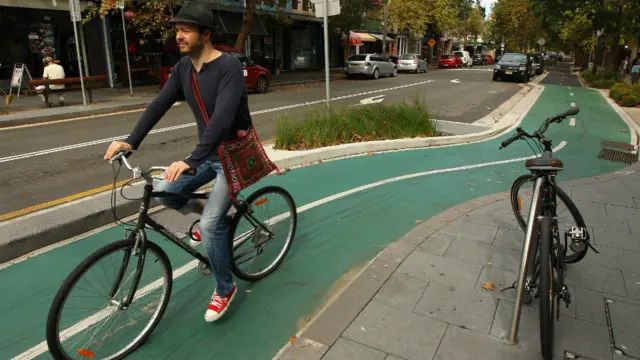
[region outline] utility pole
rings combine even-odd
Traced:
[[[384,0],[384,12],[383,33],[383,54],[387,54],[387,42],[388,22],[388,16],[389,14],[388,7],[390,0]]]

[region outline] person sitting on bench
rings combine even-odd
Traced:
[[[51,80],[60,79],[64,79],[65,75],[64,68],[53,61],[52,57],[47,56],[43,58],[43,62],[45,66],[43,73],[43,80],[49,79]],[[41,92],[47,87],[44,85],[36,86],[36,90],[40,93],[40,96],[44,102],[46,101],[44,96]],[[48,87],[52,90],[64,89],[65,85],[52,84]],[[57,96],[61,106],[64,105],[64,98],[62,94],[60,94]]]

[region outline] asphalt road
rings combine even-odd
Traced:
[[[80,120],[14,128],[0,129],[0,185],[3,190],[0,194],[0,215],[31,207],[107,185],[113,181],[112,168],[101,159],[111,137],[123,137],[132,129],[141,113],[134,112]],[[343,107],[359,103],[361,99],[384,95],[384,103],[395,103],[407,100],[418,93],[424,95],[433,118],[469,123],[476,121],[503,103],[521,88],[517,83],[491,82],[491,67],[475,67],[471,69],[451,70],[433,70],[426,74],[401,74],[395,78],[382,78],[378,80],[340,80],[332,82],[333,107]],[[197,143],[197,134],[190,109],[184,103],[173,107],[158,124],[155,129],[166,128],[170,130],[148,135],[136,157],[140,165],[165,165],[188,156]],[[324,106],[325,89],[323,84],[295,87],[262,95],[250,95],[250,105],[254,122],[262,139],[267,140],[275,135],[276,117],[286,114],[297,117],[313,106]]]

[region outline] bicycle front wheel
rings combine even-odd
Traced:
[[[48,316],[46,328],[46,338],[49,350],[54,359],[121,359],[133,352],[146,340],[161,319],[169,300],[172,284],[172,275],[170,262],[165,252],[154,243],[147,241],[145,255],[138,250],[134,251],[135,239],[128,239],[112,243],[96,251],[77,266],[64,282],[54,299]],[[126,303],[131,293],[131,304]]]
[[[532,189],[535,178],[532,174],[521,176],[514,181],[511,191],[511,203],[514,214],[518,223],[525,233],[527,229],[527,222],[530,209],[530,204],[525,201],[532,198]],[[584,220],[578,209],[569,196],[559,187],[555,186],[556,199],[558,199],[556,209],[556,217],[558,224],[558,236],[563,237],[565,230],[569,230],[573,227],[587,228]],[[585,257],[588,250],[588,246],[581,252],[573,252],[566,243],[565,248],[567,253],[564,257],[564,263],[577,263]]]
[[[268,186],[258,190],[246,198],[247,212],[239,211],[235,213],[230,226],[229,236],[232,253],[232,270],[238,278],[248,281],[256,281],[265,277],[274,271],[282,263],[290,248],[295,235],[297,224],[297,213],[296,206],[292,197],[285,189],[274,186]]]
[[[540,334],[541,350],[544,360],[552,360],[553,356],[553,343],[555,304],[554,276],[551,258],[552,256],[552,234],[551,219],[545,215],[540,221],[540,238],[539,255],[540,267],[539,278]]]

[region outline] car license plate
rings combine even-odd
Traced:
[[[511,71],[506,71],[505,74],[507,75],[511,75],[514,73]]]
[[[442,66],[447,67],[448,67],[448,64],[445,64]]]

